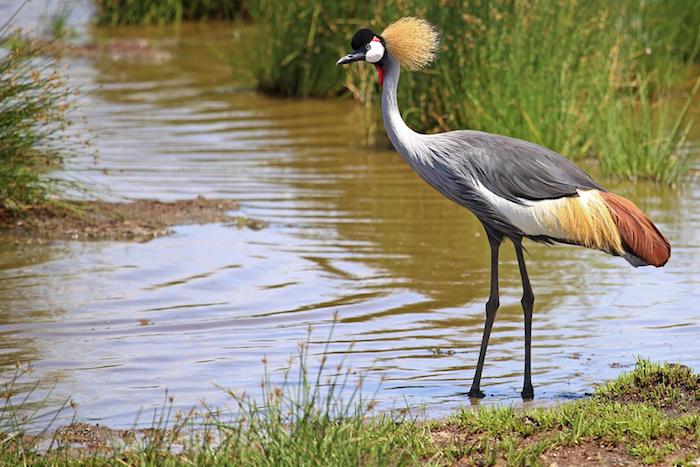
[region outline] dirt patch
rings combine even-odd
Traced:
[[[263,221],[241,217],[232,216],[228,213],[239,208],[238,203],[232,200],[218,199],[207,199],[200,197],[195,199],[170,202],[162,202],[150,200],[137,200],[130,202],[81,201],[29,208],[21,212],[0,210],[0,231],[15,234],[47,239],[90,240],[116,240],[145,241],[169,234],[173,225],[219,223],[258,230],[268,225]]]
[[[540,459],[544,465],[563,467],[575,467],[587,465],[626,466],[640,464],[640,459],[633,457],[628,454],[623,446],[597,442],[590,440],[574,445],[556,446],[541,455]]]
[[[571,444],[558,440],[560,432],[548,431],[517,438],[514,445],[509,445],[509,448],[521,452],[545,440],[545,446],[539,456],[522,458],[518,463],[523,465],[536,464],[552,467],[575,467],[587,465],[616,466],[635,466],[643,464],[660,465],[700,465],[700,452],[696,441],[691,436],[681,439],[657,439],[656,448],[666,449],[667,455],[662,455],[661,460],[646,459],[632,454],[626,440],[611,440],[596,438],[583,439],[576,443]],[[461,428],[447,425],[431,431],[430,435],[433,442],[444,452],[460,452],[453,464],[459,467],[486,465],[510,465],[507,456],[508,449],[493,449],[493,443],[497,440],[486,433],[470,433]]]
[[[113,449],[120,449],[129,443],[133,443],[136,439],[136,431],[132,430],[116,430],[98,425],[91,425],[83,423],[72,423],[56,431],[53,440],[58,448],[67,449],[81,449],[105,451]]]
[[[623,466],[635,466],[648,463],[652,465],[700,465],[700,459],[697,446],[690,440],[677,440],[669,446],[669,455],[659,462],[649,461],[639,457],[632,456],[628,451],[628,446],[597,440],[587,440],[578,444],[572,445],[557,445],[548,450],[539,457],[544,466],[575,467],[586,465]],[[665,440],[659,440],[659,445],[663,444]]]

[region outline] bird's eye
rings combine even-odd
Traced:
[[[366,49],[367,51],[371,49],[371,46],[369,42],[365,47],[365,51]]]

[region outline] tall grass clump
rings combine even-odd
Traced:
[[[661,59],[665,61],[670,59],[697,63],[700,59],[700,2],[690,2],[683,0],[654,0],[638,2],[637,14],[628,16],[630,20],[627,26],[644,46],[645,55],[654,59]],[[656,64],[657,68],[663,64]]]
[[[279,2],[272,0],[258,0],[250,4],[250,16],[259,27],[258,36],[255,41],[255,59],[251,61],[258,84],[258,88],[265,92],[284,96],[307,97],[324,97],[337,94],[342,88],[345,71],[334,65],[349,40],[349,35],[363,25],[372,8],[362,2],[323,1]]]
[[[605,157],[597,157],[604,173],[613,174],[626,179],[647,178],[662,182],[672,183],[677,181],[686,173],[690,163],[691,149],[686,144],[693,123],[688,116],[690,107],[700,88],[700,78],[696,80],[688,97],[678,98],[670,84],[678,79],[671,74],[662,79],[661,84],[643,71],[637,74],[626,89],[610,89],[601,108],[600,118],[604,121],[612,123],[608,126],[596,125],[592,150],[605,151]],[[656,84],[657,89],[656,93],[651,93],[650,88]]]
[[[49,37],[57,40],[68,39],[74,37],[76,33],[74,29],[70,26],[69,22],[72,10],[70,6],[66,3],[62,3],[57,6],[55,10],[49,14],[45,20],[44,33]]]
[[[154,411],[151,426],[144,430],[114,430],[109,439],[119,438],[126,443],[116,449],[106,445],[84,450],[71,450],[70,426],[62,428],[45,428],[36,435],[28,435],[25,424],[15,414],[21,407],[0,410],[0,464],[16,463],[36,465],[77,464],[89,460],[96,464],[111,463],[134,465],[280,465],[290,466],[415,465],[441,456],[429,435],[428,427],[405,416],[377,415],[373,413],[374,400],[363,396],[362,388],[363,378],[355,379],[355,372],[346,365],[344,357],[332,364],[328,345],[318,355],[318,363],[313,360],[308,332],[307,340],[299,344],[299,353],[284,370],[270,371],[267,360],[263,359],[264,375],[261,382],[262,395],[258,398],[228,390],[233,402],[232,411],[220,409],[192,410],[183,414],[173,410],[173,398],[167,395],[162,406]],[[7,401],[18,394],[12,382],[3,389]],[[35,449],[38,444],[49,444],[50,450],[42,455]],[[89,433],[91,426],[78,423],[78,431]],[[47,421],[49,427],[55,418]]]
[[[401,0],[388,0],[377,6],[348,4],[334,0],[315,0],[280,6],[275,2],[261,0],[251,9],[253,19],[261,25],[261,39],[257,41],[258,55],[254,67],[261,90],[287,96],[328,96],[347,88],[355,97],[377,106],[372,67],[358,65],[338,70],[333,62],[348,49],[350,36],[360,27],[371,27],[378,33],[395,18],[407,15],[423,16],[433,22],[442,35],[441,51],[434,66],[422,73],[403,73],[398,97],[405,120],[418,131],[430,132],[469,128],[526,139],[556,150],[573,159],[596,159],[607,174],[672,183],[683,171],[681,148],[687,123],[684,112],[685,96],[679,104],[675,91],[698,55],[699,38],[697,24],[688,23],[686,12],[697,9],[674,0],[625,0],[618,2],[575,0],[555,3],[545,0],[511,0],[415,1],[410,8]]]
[[[239,415],[235,423],[224,424],[218,423],[231,462],[240,465],[413,465],[428,457],[435,447],[428,437],[428,430],[406,416],[372,415],[375,402],[372,397],[364,398],[362,391],[363,378],[354,380],[353,371],[345,365],[344,359],[334,365],[330,364],[328,347],[321,354],[316,373],[310,373],[309,346],[308,341],[300,343],[298,359],[284,371],[280,383],[274,384],[264,359],[265,375],[262,383],[263,395],[259,401],[242,394],[230,393],[237,404]]]
[[[685,114],[676,99],[667,99],[674,84],[672,77],[687,75],[687,64],[660,50],[650,52],[652,56],[661,55],[662,59],[649,60],[647,42],[627,25],[641,18],[639,1],[618,2],[576,1],[559,3],[555,8],[547,0],[533,0],[528,2],[508,1],[475,3],[461,19],[462,25],[443,10],[431,12],[437,24],[445,24],[442,55],[434,70],[435,76],[410,76],[403,90],[404,106],[413,125],[428,131],[465,127],[522,138],[551,148],[575,160],[587,158],[597,160],[604,173],[627,178],[645,178],[663,182],[674,182],[682,172],[683,163],[681,147],[684,141]],[[649,32],[656,42],[661,42],[662,30]],[[659,68],[648,67],[657,63]]]
[[[109,25],[113,26],[126,25],[161,24],[167,23],[207,19],[231,20],[245,13],[247,1],[243,0],[94,0],[97,8],[96,18],[99,25]]]
[[[0,28],[0,211],[17,211],[27,206],[44,202],[59,186],[59,182],[46,175],[49,170],[57,168],[65,158],[71,155],[76,146],[66,135],[65,130],[69,123],[65,114],[70,102],[70,92],[56,69],[54,60],[41,54],[40,48],[24,38],[20,33],[11,31],[8,24]]]
[[[40,390],[41,381],[30,382],[31,367],[21,367],[17,364],[14,372],[7,380],[0,383],[0,465],[24,465],[33,464],[30,459],[38,457],[32,442],[28,442],[28,433],[33,426],[33,439],[47,439],[52,447],[55,441],[50,432],[59,416],[64,416],[76,406],[71,400],[66,400],[58,405],[50,406],[48,401],[51,396],[51,389],[36,401],[30,399],[36,399]]]

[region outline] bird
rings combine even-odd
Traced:
[[[413,170],[429,185],[447,198],[471,211],[483,225],[490,249],[490,292],[485,308],[485,320],[477,365],[468,397],[480,399],[486,395],[479,388],[490,335],[499,305],[498,271],[500,245],[508,239],[514,245],[523,291],[521,302],[524,316],[524,375],[521,396],[524,400],[534,399],[531,371],[532,322],[535,296],[530,283],[524,256],[523,239],[549,245],[560,244],[576,245],[623,258],[633,266],[664,266],[670,258],[671,248],[669,242],[648,217],[631,201],[606,189],[568,159],[554,151],[534,143],[511,137],[472,130],[458,130],[432,134],[414,132],[404,121],[398,108],[397,89],[401,70],[418,71],[435,61],[440,42],[439,33],[428,20],[406,16],[393,22],[378,35],[368,28],[359,29],[351,39],[352,52],[340,58],[335,65],[344,65],[363,61],[374,65],[382,88],[381,107],[384,125],[392,145]]]

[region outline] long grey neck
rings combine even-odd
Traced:
[[[384,75],[384,82],[382,96],[382,110],[383,118],[386,130],[391,141],[396,150],[410,163],[417,157],[420,152],[420,139],[421,135],[409,128],[402,118],[398,107],[397,94],[397,90],[400,74],[400,65],[387,53],[384,59],[383,69]]]

